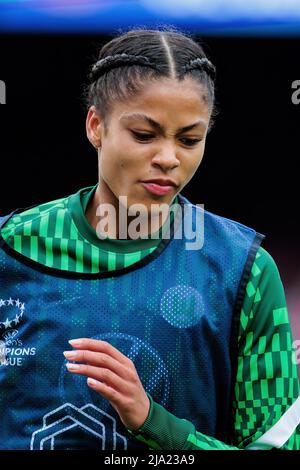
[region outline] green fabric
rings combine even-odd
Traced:
[[[11,247],[25,256],[46,266],[68,271],[83,273],[99,273],[127,267],[153,252],[160,243],[170,225],[174,219],[174,212],[170,210],[170,216],[159,230],[153,234],[151,238],[146,239],[140,238],[133,240],[99,239],[96,232],[86,219],[85,212],[87,206],[97,187],[96,185],[92,187],[83,188],[73,195],[34,207],[12,217],[1,230],[2,236]],[[179,201],[177,196],[171,206]]]
[[[189,434],[191,430],[191,423],[184,419],[180,419],[171,414],[164,408],[153,400],[153,399],[149,393],[147,393],[150,403],[150,407],[147,419],[142,427],[137,432],[128,429],[129,433],[136,437],[143,442],[149,445],[150,448],[157,449],[182,449]],[[153,435],[156,439],[151,439]],[[160,446],[163,441],[163,447]],[[157,439],[157,435],[159,435],[159,439]],[[173,446],[177,444],[177,448]]]
[[[80,232],[83,237],[90,242],[98,246],[103,250],[114,252],[124,253],[144,251],[144,250],[154,248],[158,245],[168,226],[167,222],[158,231],[153,233],[151,238],[139,238],[135,240],[112,239],[108,237],[105,239],[100,240],[95,230],[88,222],[84,215],[89,201],[94,193],[98,185],[96,185],[92,188],[84,188],[69,198],[69,207],[71,216]],[[170,213],[170,221],[172,221],[174,215],[172,210]],[[178,202],[177,196],[174,200],[173,204]]]
[[[231,445],[227,445],[210,436],[204,435],[196,430],[193,423],[176,417],[150,398],[150,408],[148,418],[140,429],[132,434],[138,439],[148,444],[152,449],[185,449],[228,450],[243,449],[257,439],[276,423],[285,411],[289,408],[299,395],[299,383],[296,364],[292,360],[292,336],[283,286],[274,260],[263,248],[259,248],[252,269],[240,315],[238,366],[235,387],[235,398],[232,404],[232,411],[235,422],[235,431]],[[1,231],[3,237],[10,246],[23,255],[47,266],[70,271],[94,273],[122,268],[136,262],[153,251],[162,240],[157,239],[119,240],[110,239],[100,240],[95,231],[89,224],[85,216],[87,206],[96,189],[96,186],[81,189],[76,194],[40,205],[16,215],[5,224]],[[299,427],[281,449],[300,449],[300,431]]]

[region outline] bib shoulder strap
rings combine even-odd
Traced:
[[[13,215],[14,211],[9,214],[1,217],[0,215],[0,230],[2,227],[9,218]]]

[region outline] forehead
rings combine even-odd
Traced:
[[[181,81],[174,79],[163,78],[154,82],[146,83],[142,90],[134,97],[132,97],[124,102],[115,102],[112,111],[112,117],[123,123],[125,119],[138,120],[144,120],[142,115],[146,115],[154,120],[163,123],[167,123],[174,122],[174,127],[182,127],[193,122],[200,121],[208,122],[209,120],[211,109],[205,98],[206,92],[205,88],[192,79],[185,79]]]

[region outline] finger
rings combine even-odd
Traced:
[[[83,349],[98,352],[104,353],[111,356],[116,360],[126,365],[131,362],[129,358],[123,354],[116,348],[109,343],[105,341],[86,338],[79,338],[81,339],[71,340],[69,342],[71,346],[77,349]]]
[[[66,366],[69,371],[78,375],[83,375],[104,383],[109,386],[123,393],[128,393],[129,386],[127,382],[108,369],[101,368],[83,364],[79,364],[67,363]]]
[[[111,402],[111,404],[116,405],[121,402],[122,398],[122,395],[116,390],[103,383],[89,377],[87,380],[87,385],[97,392],[99,393],[105,398]]]
[[[70,351],[66,351],[63,353],[67,360],[71,361],[82,362],[92,366],[96,366],[110,370],[120,377],[127,379],[131,377],[133,378],[133,371],[129,367],[122,364],[107,354],[84,350],[74,350]]]

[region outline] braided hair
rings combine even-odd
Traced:
[[[216,71],[215,67],[205,55],[202,46],[183,33],[173,29],[149,30],[141,28],[130,31],[112,39],[101,48],[97,60],[91,68],[89,75],[90,83],[85,87],[83,96],[88,109],[93,104],[103,117],[105,129],[107,127],[110,108],[114,101],[125,101],[137,95],[143,88],[147,81],[156,81],[164,77],[175,78],[181,82],[188,74],[202,85],[203,92],[202,97],[211,108],[210,130],[217,112],[215,105],[215,81]]]

